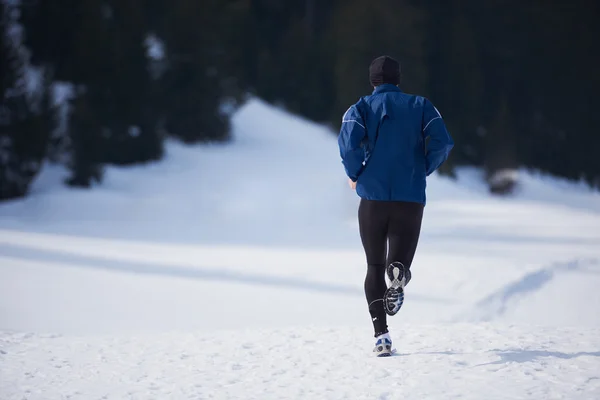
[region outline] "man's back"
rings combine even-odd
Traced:
[[[341,156],[349,177],[356,182],[357,194],[362,198],[370,200],[415,202],[425,204],[426,177],[438,168],[446,159],[453,145],[452,140],[446,129],[440,114],[426,98],[403,93],[397,86],[390,84],[383,84],[376,87],[372,95],[363,97],[347,111],[343,118],[339,139]],[[430,141],[426,150],[425,141],[429,135]]]

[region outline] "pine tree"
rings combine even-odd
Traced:
[[[65,135],[68,139],[70,164],[72,176],[67,183],[77,186],[88,187],[93,180],[99,180],[101,176],[101,158],[98,153],[101,134],[100,122],[95,109],[88,98],[95,92],[86,87],[94,73],[97,73],[99,64],[102,60],[99,55],[105,43],[101,34],[101,1],[93,0],[82,2],[75,0],[34,0],[23,4],[22,22],[27,33],[25,44],[32,50],[32,64],[47,70],[52,81],[70,84],[74,89],[74,95],[69,100],[69,113],[66,117]],[[84,103],[89,105],[83,108]]]
[[[23,20],[27,30],[27,44],[33,51],[35,63],[47,69],[52,75],[52,80],[71,83],[75,89],[75,96],[72,101],[68,130],[71,147],[71,168],[74,174],[68,183],[80,186],[89,186],[92,180],[99,180],[101,176],[101,166],[106,163],[127,164],[159,159],[162,154],[162,137],[159,130],[156,107],[145,44],[147,29],[142,0],[88,0],[84,2],[72,0],[39,0],[28,2],[25,8]]]
[[[98,115],[98,121],[101,126],[103,142],[101,162],[113,164],[124,165],[161,159],[163,151],[162,144],[163,140],[158,124],[155,101],[145,44],[147,29],[142,0],[113,0],[103,4],[102,35],[100,39],[104,41],[104,46],[89,50],[99,52],[96,64],[97,72],[90,76],[85,84]],[[87,45],[82,43],[81,50]]]
[[[484,153],[486,178],[491,192],[498,194],[511,194],[517,182],[516,170],[518,166],[516,155],[515,136],[514,127],[511,122],[511,116],[507,100],[505,96],[496,115],[484,137]]]
[[[47,115],[43,111],[47,106],[48,98],[42,87],[32,93],[27,86],[27,55],[21,46],[22,36],[14,17],[18,10],[15,6],[10,6],[0,1],[0,164],[0,200],[9,199],[24,196],[27,192],[31,183],[41,168],[46,152],[49,137],[50,123]]]
[[[97,120],[98,115],[92,108],[88,93],[80,93],[74,98],[70,115],[69,124],[69,133],[71,149],[70,166],[72,173],[71,177],[67,180],[68,185],[79,187],[89,187],[94,183],[100,183],[103,176],[102,160],[105,151],[103,147],[107,141],[102,140],[102,122]]]
[[[530,111],[524,122],[529,131],[522,145],[524,165],[575,180],[584,179],[590,184],[600,188],[600,159],[596,150],[600,145],[600,139],[595,133],[600,123],[600,117],[597,112],[600,104],[597,94],[600,89],[600,78],[592,56],[597,52],[597,38],[600,33],[600,27],[597,22],[600,11],[600,4],[592,0],[576,0],[569,2],[532,2],[528,8],[531,41],[536,44],[529,49],[529,62],[525,64],[532,79],[527,82],[530,89]]]
[[[454,104],[454,119],[459,125],[455,129],[466,146],[456,152],[460,161],[484,167],[491,192],[501,194],[510,193],[516,183],[516,176],[513,172],[519,165],[517,139],[523,132],[519,120],[525,108],[522,104],[523,100],[522,67],[526,54],[526,47],[521,36],[526,29],[526,20],[522,11],[513,8],[514,0],[491,0],[485,4],[474,1],[454,9],[454,31],[462,32],[454,46],[455,52],[445,57],[452,61],[447,64],[458,68],[450,68],[451,76],[445,76],[455,82],[450,84],[454,98],[448,93],[445,98]],[[464,30],[467,25],[470,31]],[[463,70],[461,74],[461,60]]]
[[[273,2],[265,0],[253,1],[252,18],[257,28],[258,36],[256,40],[257,47],[254,53],[258,55],[249,57],[253,61],[251,82],[258,96],[270,102],[284,107],[291,112],[299,114],[316,121],[328,121],[334,99],[335,82],[333,78],[334,68],[334,59],[328,34],[328,27],[331,23],[332,1],[292,0],[285,2]]]
[[[192,0],[176,0],[165,11],[164,22],[159,23],[158,35],[165,45],[165,54],[168,66],[159,83],[161,100],[160,106],[164,113],[165,128],[168,133],[188,143],[200,141],[224,141],[230,138],[229,116],[231,106],[235,107],[241,99],[240,85],[236,76],[243,75],[242,62],[243,49],[240,45],[246,32],[242,29],[230,29],[231,25],[242,28],[249,9],[249,1],[240,1],[224,2],[216,0],[208,0],[200,2]]]
[[[455,165],[483,165],[483,147],[480,134],[485,130],[483,117],[481,113],[484,102],[483,93],[483,77],[480,59],[480,49],[473,23],[477,16],[469,2],[464,2],[458,5],[447,2],[432,2],[428,7],[430,14],[426,20],[427,58],[430,69],[427,92],[430,93],[430,98],[444,115],[445,122],[456,143],[449,159],[441,168],[441,172],[450,172]]]

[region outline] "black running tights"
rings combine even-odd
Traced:
[[[361,199],[358,212],[360,235],[364,249],[368,266],[364,286],[365,293],[376,336],[388,332],[387,322],[382,300],[384,293],[387,288],[385,281],[385,267],[395,261],[400,261],[407,269],[411,266],[417,246],[420,233],[424,206],[420,203],[388,201],[378,201]]]

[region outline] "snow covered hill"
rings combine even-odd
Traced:
[[[460,170],[456,181],[434,175],[428,182],[428,197],[423,230],[403,310],[389,322],[399,355],[388,360],[371,359],[371,327],[362,290],[365,266],[356,223],[357,196],[346,185],[334,135],[328,130],[253,100],[234,116],[234,144],[191,147],[169,142],[165,161],[135,168],[109,168],[103,185],[86,192],[61,186],[66,170],[48,165],[34,184],[31,197],[0,206],[0,399],[93,399],[324,398],[433,399],[463,398],[600,399],[600,195],[583,187],[522,171],[520,192],[512,198],[490,198],[473,168]]]

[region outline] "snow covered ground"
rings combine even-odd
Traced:
[[[0,336],[7,351],[2,357],[7,366],[0,380],[9,399],[278,399],[496,399],[597,399],[600,388],[598,365],[600,330],[496,328],[488,324],[469,325],[457,324],[447,326],[439,324],[400,328],[397,333],[402,339],[399,351],[394,357],[383,359],[374,358],[365,351],[363,339],[365,332],[359,328],[250,330],[240,329],[229,331],[193,333],[178,333],[109,337],[66,337],[19,335]]]
[[[513,198],[490,198],[474,169],[459,170],[457,182],[437,176],[430,178],[423,230],[404,307],[389,323],[399,355],[386,360],[371,358],[372,329],[362,290],[365,266],[356,223],[357,197],[346,185],[334,135],[324,127],[304,121],[255,100],[243,107],[234,117],[235,142],[229,145],[192,146],[168,143],[166,160],[145,166],[108,169],[104,184],[90,191],[69,189],[59,184],[67,173],[61,168],[47,165],[27,199],[0,205],[0,399],[276,399],[289,398],[442,399],[455,398],[600,399],[600,242],[600,195],[581,186],[521,171],[521,187]]]

